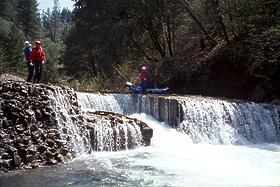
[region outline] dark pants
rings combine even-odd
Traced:
[[[42,62],[35,61],[34,64],[35,72],[34,79],[34,83],[38,83],[41,79],[43,68]]]
[[[32,66],[30,66],[30,62],[27,62],[28,72],[27,82],[31,82],[32,78],[34,74],[34,65]]]
[[[141,86],[143,94],[145,92],[146,92],[148,81],[147,80],[143,80],[142,82],[141,80]]]

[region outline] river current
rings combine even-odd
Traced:
[[[222,144],[204,141],[197,142],[193,140],[193,136],[187,134],[178,129],[174,129],[164,122],[159,122],[149,115],[142,113],[129,114],[129,117],[136,118],[145,122],[153,129],[154,133],[150,146],[136,148],[138,149],[116,152],[93,152],[90,154],[81,154],[73,161],[56,166],[48,167],[44,167],[31,171],[7,174],[0,174],[0,187],[35,187],[39,186],[50,187],[58,187],[62,186],[77,187],[110,186],[280,186],[280,144],[276,141],[247,142],[240,144],[230,143]]]

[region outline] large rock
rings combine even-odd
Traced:
[[[27,83],[22,80],[12,76],[6,75],[1,75],[0,80],[0,151],[0,158],[1,162],[0,166],[0,170],[6,170],[23,169],[31,167],[35,168],[38,166],[48,164],[55,164],[68,159],[59,156],[55,157],[56,161],[52,160],[49,153],[52,151],[58,154],[67,148],[61,146],[61,142],[57,141],[61,137],[59,132],[60,128],[56,120],[56,112],[57,112],[53,106],[53,100],[47,94],[55,91],[59,88],[49,85]]]
[[[149,147],[151,139],[153,135],[153,131],[148,125],[141,121],[136,119],[127,117],[123,115],[111,112],[103,111],[97,111],[95,112],[87,112],[87,128],[89,129],[90,139],[91,146],[94,151],[118,151],[122,150],[133,149],[143,145]]]

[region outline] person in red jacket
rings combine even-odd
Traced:
[[[143,93],[146,92],[147,87],[148,83],[148,75],[146,67],[144,67],[146,66],[142,67],[140,74],[140,79],[142,91]]]
[[[41,42],[39,41],[35,41],[35,46],[32,50],[31,54],[30,55],[30,66],[34,66],[35,73],[34,78],[34,83],[38,83],[40,81],[42,74],[43,69],[43,65],[46,59],[46,55],[42,48],[41,47]],[[30,74],[31,78],[33,75],[33,71],[31,76]]]

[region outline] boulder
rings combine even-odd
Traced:
[[[129,149],[133,149],[143,145],[149,147],[151,139],[153,135],[153,131],[148,125],[141,121],[136,119],[127,117],[123,115],[111,112],[103,111],[98,111],[94,112],[87,112],[87,125],[90,132],[90,141],[93,151],[117,151]],[[103,138],[99,136],[95,136],[100,132],[97,131],[106,131],[101,133],[101,135],[105,133],[107,137]],[[140,131],[137,134],[137,128]]]

